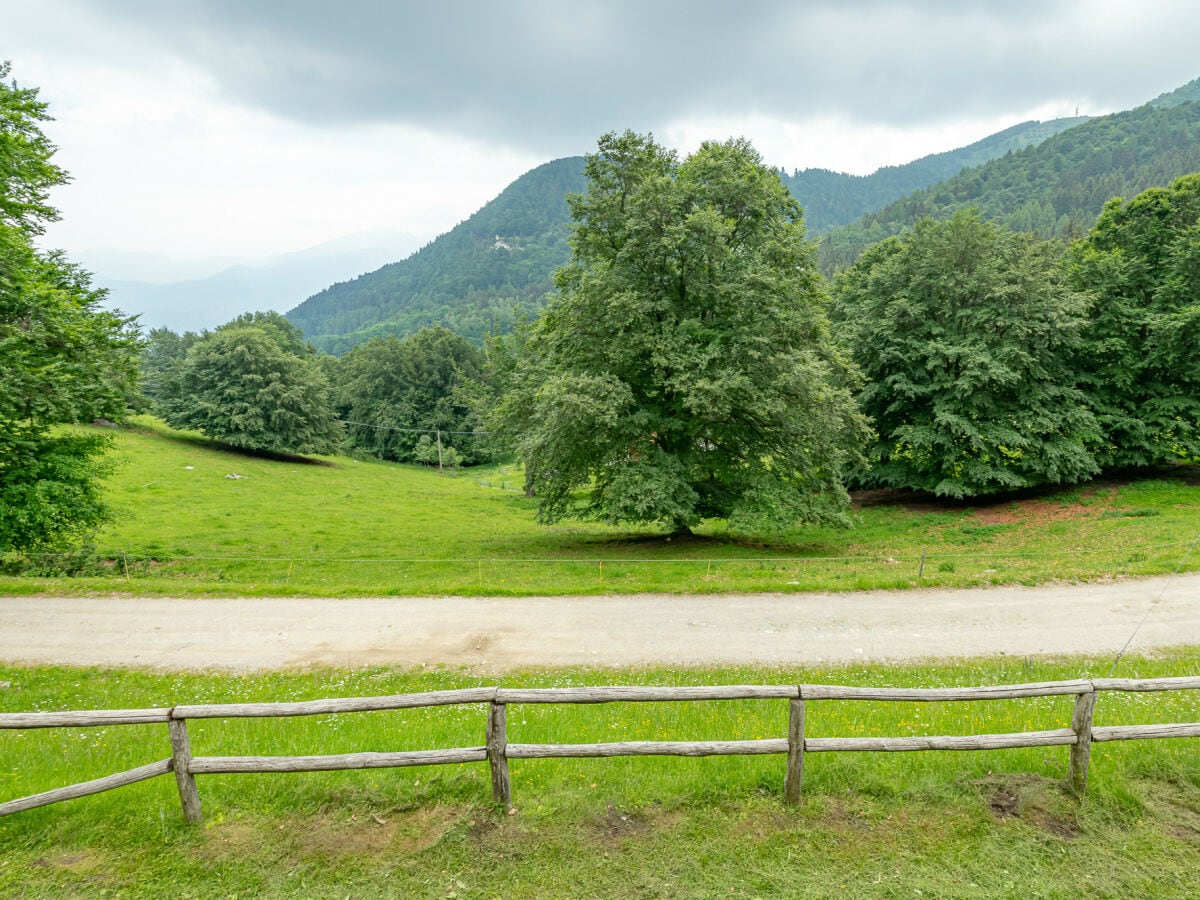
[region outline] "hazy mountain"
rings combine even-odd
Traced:
[[[303,250],[261,259],[214,258],[195,261],[183,261],[157,255],[99,251],[80,255],[80,263],[94,273],[94,283],[110,291],[105,306],[138,315],[144,330],[166,326],[178,332],[216,327],[246,311],[273,310],[282,312],[331,282],[344,280],[408,254],[419,244],[416,238],[396,232],[378,231],[352,234]]]
[[[1151,101],[1149,105],[1157,107],[1173,107],[1186,103],[1200,100],[1200,77],[1172,91],[1163,94]]]

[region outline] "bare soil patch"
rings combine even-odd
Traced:
[[[1059,782],[1029,773],[989,777],[971,783],[985,792],[989,809],[997,820],[1016,818],[1027,822],[1063,840],[1076,840],[1079,836],[1078,827],[1066,805],[1070,802],[1065,796]]]
[[[1106,499],[1114,493],[1110,489],[1103,491],[1105,498],[1088,503],[1078,500],[1068,502],[1054,499],[1035,499],[1015,500],[975,508],[973,516],[980,524],[986,525],[1019,523],[1038,526],[1057,521],[1099,517],[1112,508],[1111,503]],[[1100,489],[1091,489],[1082,496],[1089,497],[1102,493]]]
[[[80,852],[64,853],[46,857],[40,857],[30,862],[31,866],[36,868],[57,869],[65,870],[77,874],[91,874],[101,869],[107,865],[106,857],[91,849]]]
[[[1080,490],[1076,498],[1066,499],[1049,491],[1029,491],[982,499],[958,500],[937,497],[927,493],[896,489],[859,491],[852,494],[853,507],[859,508],[898,506],[911,513],[937,513],[970,512],[977,522],[984,525],[1022,523],[1037,525],[1057,521],[1099,516],[1111,508],[1111,498],[1117,486],[1116,482],[1097,482]]]
[[[304,854],[333,860],[354,856],[378,856],[394,844],[399,828],[397,816],[374,816],[356,812],[347,818],[324,814],[303,823],[297,830],[297,838]],[[435,827],[426,833],[417,830],[411,833],[420,836],[418,850],[401,850],[405,853],[416,852],[435,843],[440,833]],[[423,811],[430,815],[437,810]]]

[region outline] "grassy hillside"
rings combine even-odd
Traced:
[[[803,804],[791,808],[781,801],[784,761],[779,756],[700,759],[650,758],[512,761],[515,814],[491,804],[487,764],[296,775],[204,775],[197,779],[206,822],[200,827],[185,826],[170,775],[101,795],[0,818],[0,895],[8,897],[795,897],[831,896],[1060,897],[1196,896],[1200,888],[1200,761],[1196,738],[1094,744],[1086,800],[1075,801],[1063,791],[1067,747],[979,752],[815,754],[805,760]],[[497,679],[463,673],[364,668],[239,676],[0,665],[0,711],[151,707],[181,703],[236,702],[381,695],[497,683]],[[192,720],[188,734],[196,755],[307,754],[480,745],[486,711],[478,706],[273,720]],[[828,683],[900,686],[1003,684],[1109,674],[1111,659],[1020,660],[999,658],[948,665],[702,670],[569,670],[508,673],[503,683],[531,687],[594,684]],[[786,734],[787,702],[510,706],[507,727],[513,742],[756,738]],[[167,757],[170,748],[163,725],[0,732],[0,801]],[[1073,697],[967,703],[809,702],[805,730],[812,737],[989,733],[1063,727],[1070,718]],[[1104,694],[1097,708],[1097,725],[1200,721],[1196,691],[1154,695]],[[1127,657],[1117,674],[1133,678],[1197,673],[1200,656],[1194,649],[1151,659]]]
[[[0,593],[118,591],[164,594],[266,595],[531,594],[891,588],[1097,578],[1173,571],[1196,534],[1195,508],[1200,507],[1200,472],[1184,467],[1141,482],[1100,482],[1077,489],[971,507],[937,503],[912,495],[875,493],[861,497],[853,530],[804,529],[773,539],[728,533],[719,521],[705,524],[698,539],[672,542],[649,530],[619,530],[585,522],[549,528],[535,524],[533,502],[521,495],[522,473],[503,466],[443,475],[431,469],[341,458],[320,461],[275,460],[229,452],[196,435],[179,434],[145,418],[136,429],[116,433],[116,471],[107,484],[116,520],[96,537],[101,562],[77,561],[77,578],[56,577],[72,565],[71,559],[46,558],[39,574],[0,576]],[[1191,555],[1187,566],[1200,569],[1200,554]]]

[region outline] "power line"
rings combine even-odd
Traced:
[[[1145,613],[1136,625],[1125,643],[1117,654],[1109,673],[1109,678],[1113,675],[1121,659],[1140,629],[1148,619],[1151,613],[1161,600],[1171,582],[1181,571],[1186,561],[1200,541],[1200,532],[1196,537],[1181,558],[1175,570],[1163,586],[1158,595],[1148,606]]]
[[[462,431],[443,429],[434,429],[412,428],[364,423],[342,420],[343,424],[376,429],[413,433],[465,435],[486,435],[491,433],[481,430],[467,431]]]

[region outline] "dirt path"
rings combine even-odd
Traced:
[[[0,661],[243,670],[314,665],[353,666],[376,664],[464,666],[477,671],[500,671],[520,666],[746,663],[776,664],[1090,652],[1116,654],[1145,616],[1130,650],[1143,651],[1179,644],[1200,644],[1200,573],[1182,576],[1102,584],[843,594],[650,595],[556,598],[219,599],[0,597]]]

